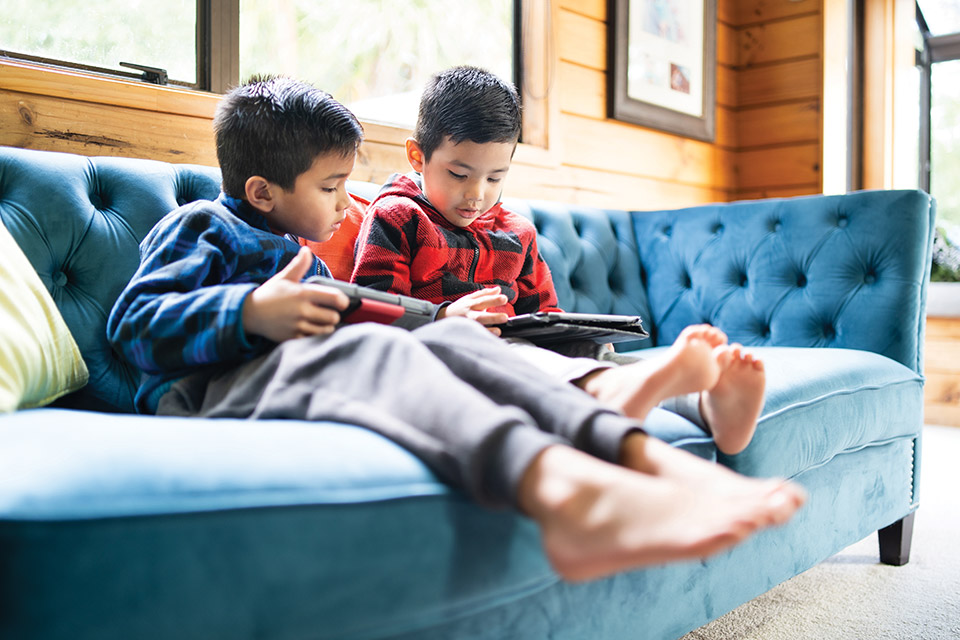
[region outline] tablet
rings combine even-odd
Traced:
[[[578,341],[593,341],[601,344],[643,339],[649,335],[642,325],[642,319],[638,316],[557,312],[536,312],[512,317],[505,323],[498,326],[503,337],[514,337],[527,339],[536,344],[547,345]]]
[[[403,317],[405,325],[418,325],[432,322],[436,307],[432,303],[407,296],[393,294],[322,276],[311,276],[306,282],[332,287],[343,291],[350,300],[350,304],[346,310],[340,312],[343,325],[370,321],[385,324],[393,324]]]

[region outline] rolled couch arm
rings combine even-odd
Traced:
[[[670,344],[685,326],[706,321],[723,329],[733,341],[749,345],[853,348],[879,353],[898,361],[918,372],[922,371],[923,318],[930,267],[935,208],[933,199],[921,190],[902,191],[866,191],[837,196],[816,196],[738,202],[667,211],[633,212],[634,231],[657,344]]]

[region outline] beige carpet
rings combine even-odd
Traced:
[[[900,568],[879,564],[877,538],[874,534],[815,567],[709,624],[684,636],[682,640],[909,640],[960,639],[960,427],[927,426],[924,430],[921,470],[920,507],[916,517],[910,563]]]

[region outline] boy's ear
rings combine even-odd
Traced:
[[[422,173],[426,162],[424,154],[419,144],[413,137],[406,139],[405,144],[406,155],[409,163],[416,172]]]
[[[273,196],[273,185],[263,177],[259,176],[250,176],[245,183],[245,198],[247,202],[260,212],[265,213],[271,212],[275,205],[275,200]]]

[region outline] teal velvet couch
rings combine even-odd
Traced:
[[[741,455],[719,456],[708,435],[680,417],[656,409],[645,425],[658,437],[748,475],[791,477],[809,491],[809,502],[791,522],[705,561],[649,568],[587,583],[566,583],[550,570],[533,523],[515,513],[484,510],[441,483],[413,455],[374,433],[347,424],[164,418],[132,414],[132,396],[140,375],[110,350],[105,337],[106,314],[138,262],[138,243],[159,218],[182,203],[218,195],[219,177],[215,169],[150,161],[0,148],[0,216],[48,288],[81,349],[91,377],[88,385],[51,406],[0,415],[0,639],[320,640],[325,638],[666,639],[678,638],[880,529],[880,561],[906,563],[918,497],[922,398],[922,343],[934,209],[930,196],[920,191],[882,191],[710,205],[675,211],[598,210],[555,202],[512,200],[508,204],[536,222],[541,250],[553,272],[562,306],[574,311],[642,314],[652,336],[628,349],[663,349],[690,323],[711,322],[764,358],[768,375],[767,396],[755,439]],[[353,182],[353,190],[368,197],[376,186]]]

